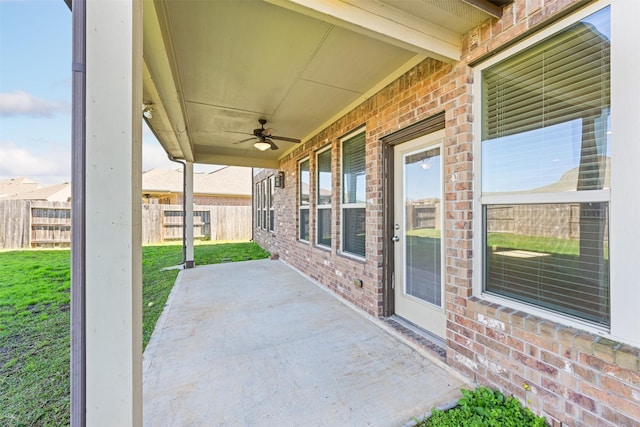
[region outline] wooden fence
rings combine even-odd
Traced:
[[[252,206],[209,206],[195,205],[194,210],[194,237],[199,239],[224,241],[233,240],[251,240]],[[143,243],[152,243],[182,239],[183,226],[182,217],[182,205],[144,204],[142,217],[143,229]]]
[[[0,248],[9,249],[43,247],[69,247],[71,240],[71,212],[70,203],[38,201],[12,200],[0,200]],[[227,241],[240,240],[249,240],[251,236],[251,206],[206,206],[196,205],[194,209],[194,237],[198,239]],[[142,209],[142,244],[148,244],[182,239],[182,207],[177,205],[143,204]]]

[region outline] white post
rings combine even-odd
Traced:
[[[142,337],[141,264],[141,137],[142,77],[142,0],[122,0],[118,1],[86,1],[86,361],[86,421],[88,426],[142,426]]]
[[[193,206],[194,199],[193,172],[193,162],[185,161],[185,192],[184,196],[185,210],[185,237],[186,251],[185,268],[192,268],[195,266],[194,257],[194,233],[193,229],[194,225],[193,218],[194,211]]]
[[[623,341],[640,347],[640,311],[637,306],[640,301],[640,288],[637,284],[637,279],[640,275],[640,266],[637,255],[636,243],[640,238],[640,229],[637,225],[640,208],[640,200],[638,196],[637,163],[640,156],[640,129],[638,125],[638,99],[640,95],[640,56],[638,48],[640,37],[640,27],[637,22],[640,11],[640,3],[635,0],[615,1],[611,6],[611,110],[612,152],[611,187],[610,252],[610,283],[615,292],[611,292],[611,335]]]

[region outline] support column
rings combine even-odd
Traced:
[[[194,212],[193,206],[194,200],[193,173],[193,162],[185,161],[185,192],[184,196],[185,210],[185,239],[186,249],[185,268],[192,268],[195,266],[194,257],[194,220],[193,222]]]
[[[123,0],[119,1],[86,1],[86,362],[86,421],[88,426],[142,426],[142,358],[141,243],[141,148],[142,64],[142,0]]]
[[[638,160],[640,156],[640,128],[638,124],[638,100],[640,96],[640,55],[638,55],[638,40],[640,40],[640,27],[636,19],[640,14],[640,2],[633,0],[624,0],[611,3],[611,108],[612,152],[610,223],[610,281],[612,289],[611,296],[611,335],[640,348],[640,311],[637,306],[640,299],[640,286],[637,286],[637,279],[640,275],[640,266],[634,244],[640,240],[640,227],[637,226],[640,209],[640,199],[638,195]]]

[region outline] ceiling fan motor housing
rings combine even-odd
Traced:
[[[258,138],[258,142],[254,146],[259,149],[263,150],[268,149],[267,147],[263,148],[260,148],[256,145],[265,144],[269,144],[271,150],[277,150],[278,146],[274,143],[272,139],[280,140],[289,142],[298,143],[301,141],[298,139],[273,135],[276,129],[268,128],[264,129],[264,125],[267,123],[267,119],[262,118],[258,120],[262,127],[253,130],[253,137]],[[254,138],[250,138],[240,141],[233,143],[235,144],[245,142]]]

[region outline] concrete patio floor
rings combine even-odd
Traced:
[[[411,347],[381,322],[353,309],[281,261],[262,260],[212,265],[181,271],[144,355],[144,426],[402,426],[431,409],[455,402],[460,397],[459,388],[470,386],[447,367]]]

